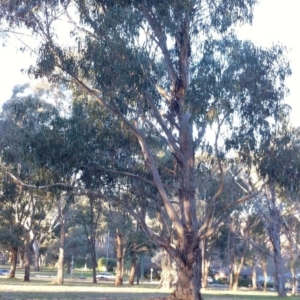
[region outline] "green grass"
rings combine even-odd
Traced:
[[[144,283],[139,285],[130,286],[125,284],[121,287],[114,287],[112,282],[101,282],[93,284],[91,278],[93,274],[89,271],[81,273],[81,270],[75,270],[72,278],[66,274],[64,285],[57,285],[53,283],[57,272],[44,269],[39,272],[31,272],[31,282],[23,282],[24,270],[18,268],[17,273],[17,278],[11,279],[0,276],[0,300],[23,300],[27,299],[36,300],[80,300],[84,299],[91,300],[145,300],[157,297],[161,297],[170,295],[170,290],[161,290],[157,288],[157,284]],[[246,289],[235,292],[231,292],[227,290],[212,290],[207,290],[202,293],[205,300],[224,300],[228,299],[251,300],[275,300],[277,295],[275,292],[254,292]],[[289,299],[296,299],[300,300],[300,296],[295,297],[289,297]],[[34,275],[49,276],[42,278],[38,278]],[[87,279],[80,279],[81,275]],[[2,268],[8,268],[6,265]]]
[[[169,296],[170,292],[166,290],[164,291],[157,289],[157,285],[144,284],[132,286],[125,285],[121,287],[115,287],[109,283],[101,283],[93,284],[90,282],[66,281],[64,285],[59,286],[52,283],[51,280],[33,280],[29,282],[24,282],[20,279],[16,278],[17,279],[0,278],[0,300],[23,300],[27,299],[38,300],[54,300],[58,299],[63,300],[79,300],[83,299],[114,300],[145,300],[157,297]],[[272,292],[262,293],[264,292],[241,291],[235,292],[210,290],[208,291],[203,291],[203,296],[205,300],[239,299],[250,300],[272,300],[276,299],[276,293]],[[288,299],[300,299],[299,297],[291,297]]]
[[[209,291],[204,291],[203,294],[204,299],[207,300],[235,299],[254,300],[274,300],[279,297],[277,297],[277,293],[273,292],[269,292],[253,291],[240,290],[235,292],[227,291],[217,291],[211,290]],[[288,299],[300,299],[299,296],[292,297],[290,296],[289,295]]]

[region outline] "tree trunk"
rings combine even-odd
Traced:
[[[294,267],[291,267],[292,281],[292,291],[291,293],[294,297],[297,293],[298,289],[298,282],[296,274],[295,269]]]
[[[17,264],[18,252],[18,248],[16,247],[12,247],[10,255],[11,265],[10,271],[9,278],[15,278],[16,268]]]
[[[136,277],[136,283],[138,286],[140,282],[141,272],[141,261],[137,264]]]
[[[175,267],[173,267],[170,255],[165,251],[162,252],[161,263],[161,269],[162,267],[161,278],[160,287],[165,289],[169,289],[176,284],[177,284],[178,280]]]
[[[92,241],[90,241],[90,245],[91,249],[90,248],[91,256],[92,269],[93,275],[93,283],[97,283],[97,277],[96,279],[97,273],[97,260],[95,246],[95,237],[94,235]]]
[[[65,259],[63,260],[65,260],[67,265],[67,269],[66,273],[69,274],[71,274],[71,263],[72,261],[70,257],[66,258],[65,256]]]
[[[3,251],[1,251],[2,258],[1,263],[3,265],[5,265],[5,252]]]
[[[131,255],[132,253],[131,260],[131,267],[129,279],[129,285],[134,285],[134,281],[136,270],[136,260],[137,260],[135,248],[136,248],[136,244],[134,242],[133,247],[133,249]]]
[[[119,230],[117,229],[116,228],[116,232],[115,241],[116,245],[117,259],[116,257],[117,262],[116,273],[115,286],[121,286],[123,283],[123,272],[124,262],[123,243],[123,237]]]
[[[267,274],[267,262],[263,262],[262,266],[264,278],[264,292],[268,291],[267,290],[268,275]]]
[[[228,289],[231,290],[233,289],[233,268],[234,267],[230,266],[229,277],[229,285]]]
[[[35,239],[33,242],[33,243],[32,247],[33,245],[34,259],[34,271],[40,271],[40,256],[39,249],[40,251],[39,246]]]
[[[23,267],[25,263],[25,252],[23,246],[21,251],[19,251],[19,267],[22,268],[23,268]]]
[[[57,274],[56,283],[59,284],[63,284],[64,282],[64,254],[65,236],[65,226],[66,226],[64,217],[61,217],[60,223],[61,227],[60,234],[60,239],[59,258],[57,264]]]
[[[277,226],[273,223],[272,225],[270,237],[271,237],[271,241],[273,246],[274,257],[275,271],[275,277],[276,287],[278,294],[279,297],[286,297],[286,292],[284,287],[283,272],[283,263],[281,253],[280,237],[280,233],[279,229],[277,232]]]
[[[207,244],[207,240],[206,238],[202,240],[201,241],[201,246],[202,252],[201,250],[202,256],[202,268],[201,266],[202,274],[202,278],[201,282],[202,284],[202,288],[206,288],[208,284],[208,274],[209,270],[210,262],[207,258],[206,252]]]
[[[28,237],[28,238],[25,251],[25,264],[24,277],[24,281],[30,281],[30,269],[31,257],[31,253],[32,245],[33,241],[30,240],[30,237]]]
[[[181,256],[176,258],[178,270],[177,275],[178,273],[178,282],[174,293],[175,299],[194,300],[200,300],[202,299],[200,291],[201,285],[201,251],[198,247],[195,252],[187,247],[188,252],[186,257]]]
[[[239,277],[241,270],[244,264],[244,257],[243,255],[239,264],[237,261],[235,261],[233,269],[233,279],[232,290],[235,291],[238,289],[238,285]]]
[[[270,185],[270,190],[269,209],[270,219],[268,229],[269,234],[270,238],[273,248],[274,255],[275,273],[275,279],[277,292],[279,297],[286,297],[286,291],[285,291],[283,275],[284,273],[283,268],[283,264],[281,252],[281,248],[280,237],[281,233],[280,216],[280,210],[276,207],[275,184]]]
[[[257,290],[257,278],[256,267],[257,259],[255,258],[253,259],[252,268],[252,288],[253,290]]]

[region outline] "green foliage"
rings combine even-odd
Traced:
[[[257,166],[260,173],[263,178],[268,178],[271,182],[274,181],[281,187],[292,193],[299,193],[300,171],[300,156],[299,133],[299,129],[288,128],[284,128],[278,130],[276,135],[273,136],[267,141],[261,145],[261,151],[257,153],[257,159],[258,161]]]
[[[238,286],[241,287],[251,287],[252,285],[252,280],[250,279],[239,279],[238,282]]]
[[[222,285],[228,284],[228,279],[226,278],[220,278],[214,282],[218,283],[216,284],[224,284]]]
[[[105,270],[111,272],[115,270],[113,269],[116,268],[117,263],[116,259],[112,258],[108,258],[107,263],[107,270],[106,269],[106,258],[99,258],[98,261],[98,270],[102,271],[106,271]]]

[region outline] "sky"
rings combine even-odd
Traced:
[[[300,126],[300,58],[300,46],[299,33],[300,21],[299,14],[300,0],[260,0],[260,2],[256,7],[254,13],[254,20],[252,26],[246,24],[238,30],[238,37],[245,39],[250,39],[256,44],[264,47],[268,47],[279,42],[285,45],[289,50],[288,58],[290,59],[293,75],[286,81],[291,93],[287,96],[286,101],[292,108],[291,115],[291,121],[294,126]],[[5,47],[0,45],[0,106],[5,101],[10,98],[14,85],[28,82],[29,78],[26,74],[22,74],[20,70],[28,68],[29,65],[34,63],[34,57],[22,53],[16,46],[13,46],[8,42]]]

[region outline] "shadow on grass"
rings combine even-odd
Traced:
[[[64,285],[57,285],[48,280],[33,280],[29,282],[24,282],[20,279],[7,279],[0,278],[0,300],[19,300],[30,299],[34,300],[38,299],[51,300],[57,299],[64,300],[80,300],[84,299],[111,300],[144,300],[156,297],[164,297],[169,295],[171,291],[162,291],[157,289],[157,286],[144,285],[134,286],[125,285],[120,287],[115,287],[111,284],[103,283],[94,284],[90,282],[82,282],[66,281]]]
[[[156,297],[165,297],[170,295],[170,291],[163,291],[158,289],[156,285],[152,285],[146,284],[130,286],[126,284],[120,287],[114,287],[112,284],[104,283],[93,284],[92,282],[86,282],[66,281],[64,285],[58,285],[54,284],[49,280],[33,280],[29,282],[24,282],[20,279],[16,279],[0,278],[0,300],[23,300],[27,299],[36,300],[54,300],[58,299],[63,300],[80,300],[84,299],[91,300],[95,299],[100,300],[143,300],[152,299]],[[243,291],[232,292],[223,290],[209,290],[202,293],[204,300],[224,300],[228,299],[255,300],[274,300],[277,295],[275,292],[269,292],[265,293],[261,292]],[[299,297],[289,297],[289,299],[299,299]]]
[[[92,292],[62,292],[64,291],[58,292],[55,291],[51,292],[29,292],[5,291],[6,292],[1,291],[0,298],[2,300],[22,300],[26,299],[37,300],[35,299],[44,300],[52,300],[56,299],[65,300],[80,300],[85,299],[90,300],[88,299],[107,300],[146,300],[150,298],[159,297],[164,297],[168,295],[164,293],[143,293],[137,294],[133,292],[125,294],[124,292]]]

